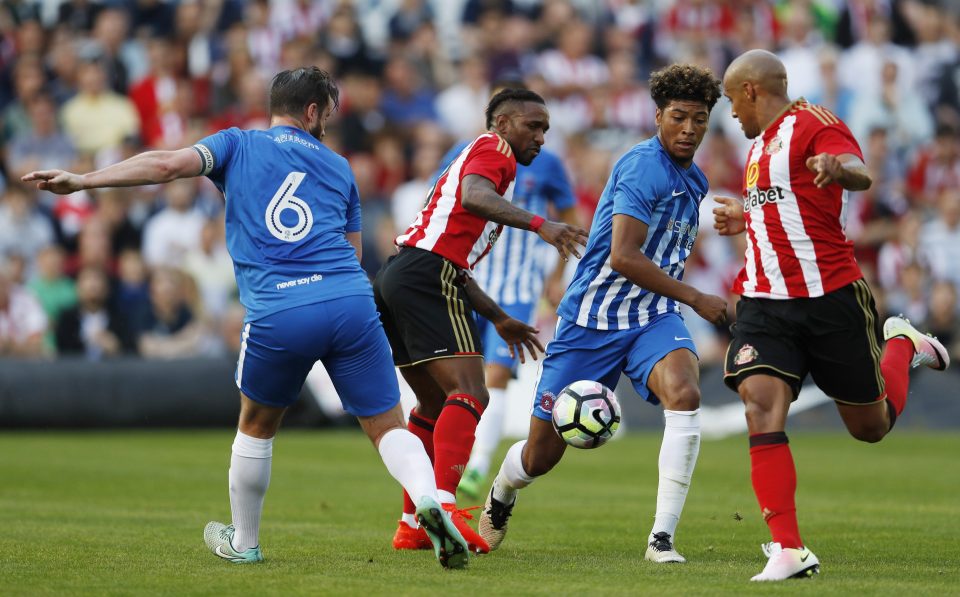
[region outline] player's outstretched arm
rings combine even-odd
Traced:
[[[722,196],[717,196],[713,199],[720,205],[712,210],[714,217],[714,227],[721,236],[730,236],[739,234],[745,231],[745,222],[742,202],[734,198]]]
[[[30,172],[22,177],[22,182],[36,182],[39,189],[61,194],[69,194],[80,190],[107,187],[122,187],[164,183],[180,178],[200,176],[202,163],[199,155],[192,147],[178,150],[166,151],[151,151],[139,154],[120,162],[87,174],[77,174],[61,170],[47,170]]]
[[[614,214],[611,247],[611,267],[636,285],[649,291],[679,301],[693,308],[700,316],[714,324],[720,324],[726,321],[727,303],[723,298],[705,293],[668,275],[645,255],[641,249],[646,238],[649,226],[640,220],[624,214]]]
[[[468,276],[463,276],[462,285],[476,312],[494,324],[498,333],[508,345],[511,357],[519,356],[520,362],[525,363],[524,347],[534,360],[538,360],[538,351],[543,354],[544,348],[538,338],[539,330],[507,315],[494,300],[487,295],[479,286],[474,279]]]
[[[860,158],[852,154],[845,154],[835,155],[827,153],[821,153],[808,159],[806,163],[807,168],[817,174],[813,182],[818,188],[822,188],[832,183],[840,184],[844,189],[852,191],[861,191],[869,189],[872,184],[872,179],[868,169]]]
[[[555,247],[565,261],[570,254],[581,257],[576,245],[586,246],[587,232],[581,227],[557,222],[545,221],[540,217],[509,202],[498,193],[492,181],[480,175],[470,174],[463,178],[461,202],[464,208],[473,213],[494,222],[516,228],[535,231],[546,241]]]

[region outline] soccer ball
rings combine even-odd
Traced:
[[[597,382],[588,380],[582,380],[570,384],[557,396],[553,407],[552,416],[553,425],[560,437],[569,445],[578,448],[591,449],[603,445],[615,434],[620,424],[621,412],[619,404],[612,390]]]

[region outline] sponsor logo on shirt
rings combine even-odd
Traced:
[[[753,162],[749,164],[746,175],[746,182],[748,188],[755,187],[758,181],[759,177],[759,166],[758,162]]]
[[[752,209],[762,207],[766,204],[781,201],[785,198],[785,190],[779,187],[775,187],[768,189],[759,189],[755,187],[748,190],[744,203],[744,211],[748,212]]]

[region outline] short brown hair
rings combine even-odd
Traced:
[[[651,96],[659,109],[664,109],[671,100],[685,100],[705,103],[710,111],[721,96],[721,84],[709,68],[688,64],[673,64],[651,74],[649,83]]]

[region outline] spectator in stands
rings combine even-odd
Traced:
[[[141,139],[145,147],[154,148],[162,148],[182,145],[183,132],[186,124],[177,110],[177,98],[179,79],[174,70],[174,55],[170,41],[164,38],[154,37],[147,42],[147,50],[149,69],[147,76],[130,88],[129,96],[137,109],[141,124]]]
[[[950,352],[951,358],[960,358],[960,312],[958,312],[958,291],[955,285],[947,281],[939,281],[934,283],[930,293],[928,314],[924,327],[937,337]]]
[[[452,137],[458,139],[473,138],[484,130],[483,114],[490,97],[490,88],[486,66],[482,57],[476,56],[468,56],[461,60],[458,66],[458,82],[439,93],[436,99],[436,110],[441,124]]]
[[[960,188],[955,187],[942,192],[937,204],[937,217],[923,225],[921,229],[921,247],[925,257],[930,266],[932,276],[937,280],[946,280],[960,287]]]
[[[823,45],[817,53],[819,72],[819,88],[807,96],[810,103],[825,107],[835,114],[841,121],[848,122],[852,114],[851,109],[856,95],[846,81],[841,80],[838,76],[839,52],[833,45]]]
[[[410,226],[423,207],[434,182],[433,178],[443,154],[438,147],[427,145],[420,145],[415,150],[411,164],[412,179],[398,186],[393,193],[391,201],[392,218],[396,234],[401,234]]]
[[[143,257],[149,267],[167,266],[176,267],[181,265],[185,256],[200,245],[201,230],[204,223],[204,216],[193,207],[197,193],[197,181],[193,179],[180,179],[164,185],[163,194],[166,206],[146,222],[143,233]]]
[[[380,109],[386,118],[397,126],[409,128],[421,121],[435,121],[437,116],[434,106],[434,93],[425,83],[409,60],[402,56],[392,56],[384,70],[385,87],[381,100]]]
[[[185,273],[191,276],[197,287],[204,319],[211,323],[217,322],[224,314],[230,302],[235,298],[237,291],[233,265],[225,244],[224,222],[222,217],[207,219],[202,226],[199,245],[186,253],[182,264]]]
[[[563,29],[557,42],[557,48],[544,51],[537,60],[537,69],[547,83],[549,95],[558,98],[576,121],[573,126],[585,127],[589,120],[589,108],[586,98],[587,92],[594,87],[605,84],[609,78],[609,71],[605,62],[591,52],[593,32],[589,25],[579,20],[574,20]]]
[[[102,269],[112,276],[116,271],[117,266],[111,244],[110,231],[105,221],[99,217],[91,216],[85,220],[77,237],[77,251],[67,259],[66,270],[69,275],[76,276],[80,270],[86,267],[94,267]]]
[[[907,175],[907,189],[908,197],[913,205],[928,209],[935,207],[936,201],[945,190],[960,188],[960,138],[958,138],[958,128],[944,124],[937,127],[933,143],[917,152],[913,163]]]
[[[841,80],[856,82],[855,93],[867,97],[879,95],[882,91],[882,68],[884,63],[892,61],[896,64],[899,72],[904,74],[902,84],[908,87],[914,85],[910,64],[910,53],[904,48],[893,44],[890,39],[891,27],[890,21],[877,11],[868,18],[866,35],[863,39],[844,52],[840,60],[839,71]]]
[[[76,305],[62,313],[56,323],[56,345],[58,353],[62,355],[81,355],[90,360],[97,360],[135,351],[133,342],[124,319],[112,305],[110,295],[110,283],[107,273],[95,267],[88,267],[81,270],[78,275],[76,288],[78,301]]]
[[[41,305],[31,293],[13,282],[10,276],[8,265],[5,263],[0,266],[0,357],[11,357],[32,358],[44,356],[44,335],[47,329],[47,318]]]
[[[877,271],[877,282],[884,291],[890,292],[903,286],[902,277],[902,270],[909,263],[921,263],[926,267],[920,245],[921,218],[916,211],[908,211],[898,220],[896,236],[882,245],[878,254]]]
[[[103,4],[89,0],[69,0],[60,4],[58,8],[57,24],[65,27],[70,31],[81,34],[88,34],[92,29],[98,13],[104,8]]]
[[[919,262],[914,261],[904,265],[900,273],[900,286],[890,290],[886,294],[885,302],[888,313],[893,314],[900,314],[915,322],[926,322],[928,311],[928,281],[925,269]]]
[[[90,57],[95,57],[103,68],[108,88],[117,94],[126,95],[131,77],[126,63],[131,57],[131,48],[125,47],[128,43],[129,21],[128,12],[119,8],[108,7],[98,12],[96,16],[92,33],[91,45],[83,50]]]
[[[148,270],[139,251],[135,249],[128,249],[120,252],[118,257],[116,289],[114,296],[114,303],[120,314],[132,326],[140,313],[149,307],[149,289]]]
[[[26,258],[28,270],[32,268],[35,257],[42,248],[52,243],[55,238],[55,231],[50,219],[41,213],[34,200],[25,189],[15,184],[10,184],[0,197],[0,255],[16,252]]]
[[[372,140],[373,136],[383,129],[387,122],[387,118],[381,108],[382,88],[378,78],[368,74],[355,72],[346,74],[343,81],[344,106],[340,115],[338,126],[342,134],[342,145],[344,152],[348,155],[359,152],[371,152],[373,147]]]
[[[52,244],[40,250],[36,260],[36,271],[27,284],[27,288],[39,302],[43,308],[49,322],[54,322],[45,336],[45,346],[52,352],[55,347],[54,326],[63,312],[77,304],[77,294],[74,281],[64,274],[64,252],[60,246]]]
[[[142,231],[129,215],[130,205],[134,200],[135,191],[128,188],[109,188],[97,190],[96,211],[96,216],[104,222],[109,232],[111,249],[116,254],[127,249],[139,250],[142,243]]]
[[[57,108],[52,96],[41,92],[32,97],[27,106],[30,123],[29,131],[15,135],[8,147],[7,160],[10,177],[16,179],[33,170],[48,169],[59,165],[73,163],[76,154],[72,141],[59,129],[57,121]],[[41,200],[51,206],[55,201],[53,194],[41,192]]]
[[[132,326],[133,335],[136,339],[139,354],[145,358],[162,359],[186,358],[198,354],[203,343],[203,330],[187,303],[182,272],[171,268],[160,267],[155,269],[150,279],[149,304],[138,316]]]
[[[63,106],[61,113],[64,129],[78,150],[91,153],[119,146],[125,137],[138,134],[140,126],[139,118],[134,105],[126,96],[119,95],[107,88],[106,73],[102,64],[97,59],[82,61],[79,68],[78,81],[78,94]]]
[[[880,93],[875,95],[858,93],[853,104],[849,126],[856,138],[865,140],[872,129],[883,127],[888,130],[889,139],[895,148],[902,150],[909,150],[930,140],[933,135],[934,124],[930,113],[922,97],[914,88],[904,83],[899,73],[897,64],[893,60],[882,63]]]
[[[28,106],[34,97],[42,92],[46,80],[41,57],[34,55],[19,55],[12,71],[13,87],[13,97],[0,114],[2,126],[2,140],[9,140],[16,137],[29,134],[32,127],[32,123],[28,111]]]

